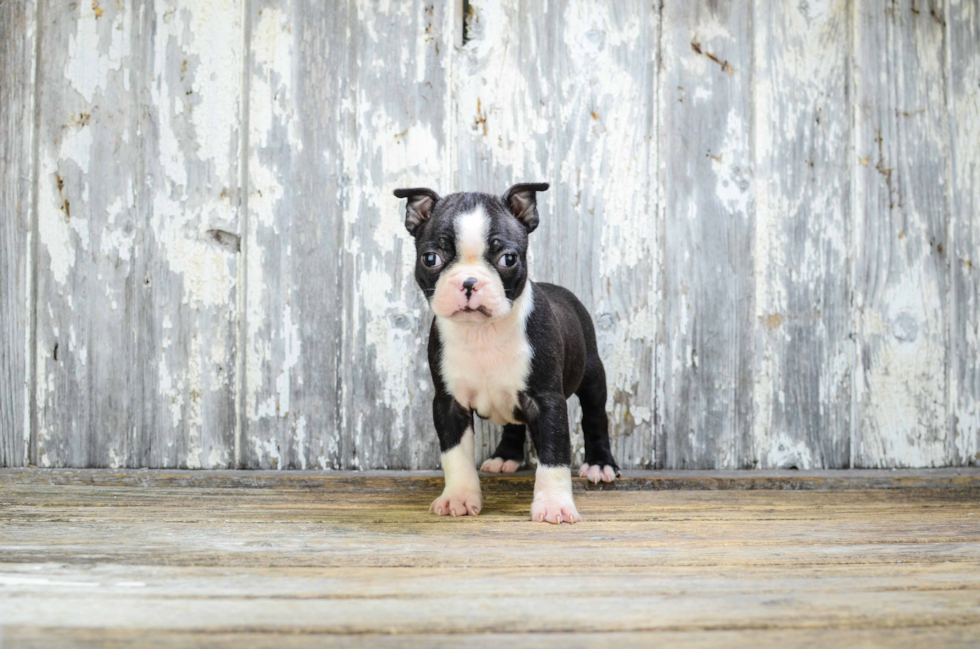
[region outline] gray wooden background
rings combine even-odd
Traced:
[[[430,315],[412,280],[413,249],[393,187],[417,185],[498,192],[517,181],[550,181],[532,247],[532,277],[570,286],[593,312],[608,375],[613,445],[623,467],[683,468],[866,467],[966,465],[980,463],[980,7],[977,0],[607,1],[342,2],[249,0],[3,0],[0,4],[0,144],[2,151],[0,261],[0,466],[256,468],[430,468],[439,464],[424,347]],[[481,424],[477,454],[484,457],[499,432]]]

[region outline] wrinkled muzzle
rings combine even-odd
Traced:
[[[511,303],[506,297],[503,285],[498,274],[484,263],[471,264],[457,263],[444,271],[437,282],[431,304],[434,313],[438,316],[462,322],[484,322],[505,316],[511,310]]]

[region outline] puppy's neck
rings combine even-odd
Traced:
[[[436,321],[445,344],[487,347],[508,340],[515,336],[523,336],[526,321],[533,308],[534,299],[532,283],[527,281],[524,290],[518,298],[514,300],[511,310],[503,318],[490,320],[486,323],[458,322],[436,315]]]

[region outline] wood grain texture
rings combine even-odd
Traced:
[[[665,634],[687,646],[702,646],[728,636],[736,645],[775,646],[806,632],[882,645],[900,628],[908,639],[962,642],[980,623],[980,536],[975,495],[958,490],[645,492],[591,491],[576,496],[586,523],[549,528],[526,521],[531,487],[488,489],[484,512],[478,518],[450,519],[429,515],[425,507],[440,485],[413,490],[275,488],[271,489],[49,486],[0,482],[3,504],[0,515],[0,627],[12,636],[110,643],[135,630],[160,629],[152,637],[183,644],[215,637],[281,639],[286,647],[317,637],[335,645],[386,635],[410,643],[452,634],[458,643],[476,634],[507,632],[508,644],[540,643],[542,634],[586,632],[591,646],[649,637],[622,634]],[[493,477],[487,482],[504,486],[513,479]],[[589,574],[588,588],[582,588],[582,570]]]
[[[376,491],[405,493],[440,490],[443,484],[441,471],[370,470],[321,472],[314,470],[221,470],[217,471],[118,469],[58,469],[42,470],[17,468],[0,470],[0,484],[7,486],[19,485],[237,489],[274,488],[323,490],[331,493]],[[779,470],[742,471],[738,470],[629,470],[614,482],[593,484],[584,479],[573,478],[573,491],[746,490],[819,490],[930,489],[980,491],[980,469],[973,467],[952,467],[939,469],[897,469],[886,471],[875,469],[816,470],[811,471]],[[526,468],[513,474],[482,474],[483,491],[513,492],[533,489],[534,471]]]
[[[346,465],[342,454],[349,451],[343,435],[340,414],[340,352],[342,332],[342,236],[345,195],[352,163],[345,156],[346,133],[341,108],[348,100],[351,44],[347,35],[350,17],[347,6],[331,3],[281,2],[251,2],[248,172],[249,176],[246,299],[247,339],[245,350],[245,414],[242,433],[241,466],[252,468],[338,468]]]
[[[452,131],[450,77],[457,24],[453,4],[416,1],[388,4],[353,3],[349,26],[354,57],[349,77],[353,86],[342,108],[345,124],[345,158],[348,164],[340,271],[343,275],[341,375],[340,379],[342,468],[423,468],[437,465],[438,445],[432,422],[431,398],[433,390],[427,364],[426,344],[430,323],[427,304],[414,282],[415,247],[404,227],[404,204],[392,195],[393,188],[432,185],[445,194],[452,185],[453,161],[450,145]]]
[[[529,275],[533,281],[558,281],[549,276],[543,260],[559,239],[557,233],[562,218],[575,218],[572,214],[565,215],[556,202],[556,150],[553,126],[557,119],[557,73],[555,28],[562,6],[535,2],[505,2],[475,1],[468,4],[469,12],[466,18],[466,41],[456,54],[453,83],[457,171],[453,191],[477,191],[500,195],[514,183],[542,181],[551,183],[550,191],[537,195],[541,225],[529,238]],[[478,464],[491,455],[500,439],[502,428],[477,419],[475,430],[475,460]],[[529,436],[526,445],[528,459],[534,455]],[[578,421],[574,404],[569,421]],[[581,433],[577,430],[573,435],[581,446]]]
[[[238,312],[239,184],[242,37],[241,0],[228,0],[213,7],[189,0],[162,0],[140,11],[140,92],[138,148],[142,170],[137,198],[139,233],[136,243],[137,356],[129,362],[139,371],[143,394],[132,393],[134,411],[142,413],[135,432],[140,454],[134,464],[152,467],[227,468],[234,466]]]
[[[604,634],[555,631],[516,635],[509,633],[451,634],[413,634],[409,639],[402,635],[377,634],[335,635],[314,632],[303,634],[194,631],[162,629],[88,628],[43,628],[27,626],[12,626],[4,629],[4,637],[14,646],[29,649],[76,647],[90,649],[139,645],[152,649],[201,646],[217,649],[236,649],[245,646],[261,649],[342,648],[363,647],[385,649],[405,647],[407,642],[435,649],[453,649],[464,643],[468,647],[493,649],[501,646],[546,649],[557,645],[571,649],[593,649],[606,646],[627,649],[644,649],[658,645],[689,649],[709,649],[720,646],[738,649],[782,649],[786,647],[837,646],[859,649],[875,649],[884,646],[896,649],[917,649],[924,646],[939,646],[951,649],[973,649],[980,626],[952,624],[947,626],[859,629],[770,629],[716,630],[695,634],[682,631],[620,632]]]
[[[34,173],[33,156],[34,117],[36,8],[34,2],[7,2],[0,5],[0,143],[0,467],[28,465],[31,422],[30,391],[33,286],[33,237],[32,226]]]
[[[624,469],[948,466],[980,463],[980,223],[979,9],[969,0],[823,0],[790,7],[770,1],[669,3],[489,0],[444,4],[244,0],[56,3],[2,2],[3,171],[0,276],[0,465],[301,469],[437,468],[439,462],[425,349],[431,315],[412,278],[414,252],[393,187],[501,192],[512,183],[537,179],[553,185],[541,198],[542,227],[531,236],[531,276],[572,288],[593,315],[607,372],[612,446]],[[493,450],[501,431],[481,421],[477,428],[476,461]],[[583,443],[576,423],[572,447],[579,462]]]
[[[753,143],[755,183],[755,321],[752,328],[757,338],[754,392],[753,462],[764,468],[848,467],[850,460],[853,344],[851,338],[851,284],[848,271],[851,177],[854,161],[847,152],[850,146],[851,11],[845,1],[793,5],[765,0],[754,5],[754,134]]]
[[[752,434],[756,320],[754,273],[755,235],[752,96],[753,50],[745,45],[753,39],[752,8],[750,4],[668,3],[663,7],[663,145],[665,152],[664,198],[666,219],[664,241],[666,355],[663,381],[667,468],[747,468],[755,464]]]
[[[190,3],[160,2],[149,10],[126,3],[101,6],[97,2],[45,8],[39,32],[45,54],[38,81],[41,91],[38,217],[41,252],[38,259],[38,464],[42,466],[144,466],[227,467],[233,460],[237,231],[236,203],[241,43],[240,16],[232,3],[216,11]]]
[[[639,468],[657,466],[658,445],[664,441],[655,435],[654,352],[657,328],[659,249],[657,245],[660,211],[658,178],[653,174],[659,163],[654,135],[657,100],[660,15],[653,2],[593,3],[572,1],[557,4],[555,97],[554,162],[553,212],[550,227],[537,236],[545,243],[536,262],[542,279],[568,287],[583,301],[593,318],[607,381],[607,401],[612,449],[620,465]],[[585,460],[579,425],[574,438],[575,465]]]
[[[952,154],[952,200],[949,233],[949,373],[950,433],[953,439],[953,453],[946,461],[956,464],[980,464],[980,361],[980,281],[980,10],[975,3],[961,1],[949,3],[945,19],[948,26],[947,79],[947,104],[950,114],[950,139]]]
[[[436,463],[438,445],[431,424],[431,386],[424,368],[429,317],[412,279],[415,252],[392,188],[420,184],[449,187],[449,63],[454,35],[452,11],[433,4],[416,2],[385,7],[362,3],[337,5],[258,3],[252,6],[249,193],[246,406],[243,466],[258,468],[416,468]]]
[[[855,2],[855,146],[857,155],[853,236],[854,292],[857,325],[856,416],[852,449],[854,467],[939,466],[952,460],[953,438],[947,422],[948,292],[950,189],[949,176],[950,138],[946,97],[946,31],[944,3],[908,1],[887,4],[859,1]]]
[[[501,193],[517,181],[549,181],[552,187],[539,197],[542,223],[530,239],[530,276],[537,281],[557,283],[575,292],[593,316],[607,375],[613,451],[623,466],[651,466],[655,461],[653,367],[655,288],[655,207],[649,170],[654,112],[658,15],[648,4],[525,3],[471,2],[466,41],[456,77],[459,190]],[[477,460],[490,456],[501,430],[481,421],[477,428]],[[574,465],[581,462],[584,454],[577,399],[570,400]],[[607,249],[620,251],[618,255],[602,255]]]
[[[38,71],[39,117],[37,208],[38,251],[37,268],[36,463],[40,466],[137,466],[141,457],[138,438],[142,424],[142,375],[145,358],[139,358],[140,292],[157,278],[140,276],[142,232],[142,186],[139,117],[141,79],[140,16],[132,2],[67,4],[45,2],[40,7],[38,33],[42,53]]]

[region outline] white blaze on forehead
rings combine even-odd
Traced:
[[[482,258],[486,249],[486,241],[489,229],[489,219],[482,205],[478,204],[473,210],[459,215],[455,220],[456,236],[456,247],[462,260],[471,263]]]

